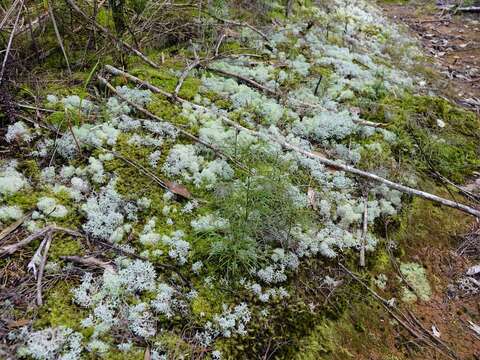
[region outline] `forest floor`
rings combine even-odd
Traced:
[[[480,203],[479,117],[480,111],[480,20],[476,17],[451,16],[430,5],[384,4],[383,9],[398,25],[407,24],[413,37],[418,39],[426,59],[403,30],[386,20],[370,2],[335,1],[298,2],[290,19],[276,8],[265,14],[265,34],[244,24],[234,31],[223,21],[201,30],[218,36],[195,46],[181,43],[169,48],[144,48],[146,56],[110,48],[110,36],[97,55],[77,39],[90,43],[90,32],[82,17],[64,18],[65,24],[76,23],[88,32],[66,39],[72,59],[73,74],[66,74],[63,54],[58,49],[48,62],[27,72],[29,79],[15,99],[26,108],[15,113],[28,122],[0,127],[0,176],[4,185],[4,218],[0,230],[0,359],[200,359],[395,360],[418,359],[480,359],[480,274],[467,274],[480,260],[480,224],[463,212],[389,189],[317,163],[279,146],[278,139],[293,141],[319,154],[445,198],[478,207]],[[63,234],[42,231],[53,224],[70,230]],[[359,266],[362,249],[367,263]],[[17,247],[21,238],[34,240]],[[35,263],[44,269],[36,276]],[[105,8],[99,19],[109,19]],[[12,179],[20,185],[9,190]]]
[[[434,243],[424,243],[419,247],[417,241],[405,244],[406,257],[413,259],[425,265],[429,271],[438,281],[434,294],[429,302],[415,305],[412,310],[420,320],[439,331],[439,338],[453,345],[461,359],[480,359],[480,337],[469,329],[472,314],[475,317],[480,311],[478,294],[471,296],[461,284],[463,276],[469,267],[479,260],[478,248],[475,254],[464,253],[465,238],[479,240],[479,230],[478,223],[470,224],[459,219],[446,226],[438,219],[414,219],[415,215],[410,215],[409,220],[422,226],[413,225],[410,234],[429,233]],[[414,1],[406,3],[382,3],[381,7],[386,15],[399,24],[405,24],[413,37],[417,38],[427,56],[431,59],[432,71],[431,86],[447,98],[468,109],[480,114],[480,14],[460,13],[454,14],[443,10],[432,2],[419,3]],[[477,174],[476,178],[470,179],[465,186],[468,190],[479,190],[480,182]]]
[[[410,30],[411,34],[418,39],[423,46],[426,54],[430,56],[434,64],[443,76],[439,78],[439,86],[450,98],[458,103],[475,111],[480,114],[480,13],[460,13],[454,14],[443,10],[432,2],[421,2],[420,6],[416,1],[405,3],[382,3],[382,7],[387,16],[399,23],[406,24]]]

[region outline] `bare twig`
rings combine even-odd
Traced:
[[[13,232],[27,219],[28,219],[31,214],[30,213],[25,215],[24,216],[16,221],[5,228],[0,232],[0,241],[1,241],[8,236]]]
[[[206,70],[219,73],[220,74],[228,77],[232,77],[237,79],[244,83],[245,83],[259,90],[274,96],[278,97],[279,95],[276,91],[265,86],[255,81],[238,74],[210,67],[206,67]]]
[[[212,144],[208,143],[204,141],[192,134],[178,127],[171,123],[168,124],[172,125],[180,134],[212,150],[215,154],[228,160],[234,164],[239,168],[245,171],[249,171],[247,167],[242,163],[238,160],[226,154],[220,149],[216,146]],[[118,97],[130,105],[150,118],[161,122],[165,122],[165,121],[149,111],[119,94],[116,90],[104,77],[98,76],[99,81],[111,91]],[[167,97],[172,101],[182,101],[182,99],[169,93],[164,92],[157,88],[152,85],[150,85],[149,89],[157,93],[159,93]],[[118,69],[112,67],[107,65],[106,69],[113,72]]]
[[[106,36],[111,39],[116,43],[123,47],[137,56],[145,62],[150,65],[157,69],[161,67],[151,60],[138,50],[133,47],[129,44],[115,36],[106,28],[101,25],[89,16],[78,7],[74,0],[66,0],[69,5],[80,15],[87,21],[92,25],[99,30]]]
[[[63,232],[76,237],[83,237],[83,235],[76,231],[60,227],[50,225],[41,229],[30,235],[21,241],[20,242],[0,247],[0,258],[10,255],[14,253],[18,250],[26,246],[36,239],[46,236],[47,233],[52,232]]]
[[[66,62],[67,67],[69,74],[71,74],[71,70],[69,61],[63,42],[62,38],[58,29],[57,23],[54,14],[50,1],[47,0],[47,6],[49,15],[52,21],[57,40],[61,49]]]
[[[199,66],[200,62],[200,58],[196,57],[194,61],[188,65],[187,66],[182,73],[178,81],[175,89],[173,95],[175,97],[177,97],[185,80],[190,72],[190,71]]]
[[[110,65],[106,65],[104,69],[115,75],[121,75],[134,82],[155,92],[160,93],[172,100],[188,104],[194,109],[214,114],[226,124],[231,126],[240,131],[244,131],[258,138],[274,142],[281,145],[284,149],[296,152],[306,157],[314,159],[327,166],[376,182],[381,183],[392,189],[411,195],[417,196],[467,213],[476,217],[480,217],[480,211],[467,205],[440,197],[426,192],[399,184],[379,176],[327,158],[317,153],[303,149],[284,140],[273,135],[258,132],[258,131],[246,128],[229,118],[221,112],[193,103],[178,97],[175,99],[173,95]]]
[[[42,283],[44,271],[48,255],[48,253],[52,240],[52,232],[48,232],[46,235],[46,242],[43,250],[43,254],[40,261],[37,279],[37,286],[36,295],[37,305],[40,306],[43,304],[42,295]]]
[[[4,73],[7,62],[10,52],[12,43],[16,30],[21,13],[22,13],[23,1],[21,1],[21,4],[18,11],[17,16],[15,20],[13,28],[11,31],[8,42],[7,46],[3,60],[2,67],[0,73],[0,85],[2,82]]]
[[[400,311],[396,306],[391,304],[385,299],[379,295],[355,274],[347,268],[341,263],[337,264],[349,275],[366,289],[374,298],[380,302],[390,315],[403,327],[418,339],[427,345],[441,352],[445,356],[450,359],[459,359],[458,355],[446,344],[431,334],[410,312],[410,318]],[[414,321],[413,325],[410,320]]]

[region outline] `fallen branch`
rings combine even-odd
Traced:
[[[14,23],[13,28],[10,34],[2,64],[2,66],[0,72],[0,85],[2,82],[5,69],[10,52],[12,43],[17,27],[20,16],[22,12],[23,2],[22,0]]]
[[[61,256],[60,258],[63,260],[71,262],[88,267],[99,268],[101,268],[107,271],[114,272],[112,273],[116,272],[116,270],[114,266],[109,262],[103,261],[92,256],[83,257],[77,256]]]
[[[0,241],[1,241],[8,236],[13,232],[21,225],[22,225],[25,220],[30,217],[31,213],[30,213],[26,215],[16,221],[5,228],[0,232]]]
[[[154,92],[159,93],[174,101],[189,104],[192,108],[214,114],[225,123],[235,128],[240,131],[244,131],[256,137],[275,142],[281,145],[284,149],[294,151],[307,157],[314,159],[327,166],[352,174],[362,177],[375,182],[381,183],[392,189],[394,189],[403,193],[420,197],[464,212],[480,218],[480,211],[467,205],[454,201],[450,200],[416,189],[402,185],[368,172],[338,162],[324,157],[316,153],[298,147],[272,135],[263,134],[255,130],[248,129],[233,121],[219,111],[213,110],[178,97],[174,99],[173,95],[121,70],[106,64],[105,69],[114,75],[120,75],[141,86],[149,89]]]
[[[48,233],[59,232],[63,232],[76,237],[83,237],[83,235],[79,232],[64,228],[55,226],[48,226],[41,229],[30,235],[21,241],[20,242],[0,247],[0,258],[10,255],[14,253],[18,250],[26,246],[36,239],[46,236]]]
[[[53,25],[55,34],[63,55],[66,62],[67,68],[69,75],[71,75],[72,71],[71,73],[70,63],[65,49],[61,35],[58,28],[57,24],[52,7],[50,3],[51,2],[47,0],[46,3],[48,11],[49,17],[51,18]]]
[[[210,149],[219,156],[224,158],[228,160],[234,164],[242,170],[249,171],[247,167],[242,163],[236,159],[226,154],[220,149],[216,146],[212,144],[208,143],[204,141],[192,134],[180,128],[169,122],[167,122],[171,125],[181,134],[186,137]],[[165,121],[149,111],[121,95],[116,90],[106,79],[100,76],[97,76],[98,80],[119,98],[126,102],[131,106],[148,117],[160,122],[165,122]],[[176,95],[168,93],[164,93],[159,89],[152,86],[151,90],[157,93],[167,96],[171,101],[181,101],[183,100]],[[107,65],[107,71],[111,68],[116,69]],[[152,90],[154,88],[156,90]]]
[[[237,79],[241,82],[245,83],[259,90],[272,95],[278,97],[279,95],[276,91],[265,86],[255,81],[238,74],[210,67],[206,67],[205,69],[209,71],[216,72],[220,74],[228,77],[232,77]]]
[[[200,63],[200,59],[197,57],[194,61],[185,68],[180,77],[177,83],[176,87],[174,91],[173,96],[177,97],[185,80],[190,72],[192,70],[197,67]]]

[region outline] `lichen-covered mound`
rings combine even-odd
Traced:
[[[29,316],[33,321],[11,328],[5,336],[19,358],[46,359],[209,359],[269,358],[314,358],[328,348],[328,339],[311,355],[302,356],[309,333],[321,331],[324,317],[338,318],[361,288],[345,283],[337,272],[321,272],[339,259],[354,265],[362,248],[367,252],[367,266],[377,266],[376,244],[385,240],[375,226],[380,220],[394,217],[402,206],[402,193],[333,169],[293,151],[287,151],[272,139],[281,140],[404,184],[422,185],[431,165],[443,176],[462,182],[478,165],[476,139],[477,119],[424,91],[425,82],[415,71],[422,57],[414,43],[367,2],[337,0],[296,6],[294,15],[265,29],[266,39],[246,26],[220,46],[220,56],[192,71],[180,88],[181,103],[130,82],[126,77],[103,73],[117,90],[88,95],[74,90],[45,94],[42,106],[48,110],[44,125],[36,128],[22,120],[8,126],[4,139],[19,150],[16,158],[2,159],[0,171],[0,225],[7,230],[17,222],[26,237],[52,225],[50,236],[32,241],[27,247],[33,254],[28,268],[36,275],[47,252],[43,279],[42,307],[18,310],[13,296],[2,300],[2,316],[14,322]],[[140,65],[128,68],[127,72],[165,91],[173,92],[184,68],[173,54],[160,70]],[[259,132],[260,136],[228,125],[222,117]],[[416,267],[407,263],[402,270],[408,276]],[[1,262],[5,267],[16,254],[9,254]],[[369,231],[362,235],[365,212]],[[35,298],[35,284],[28,290]],[[63,228],[78,232],[70,235]]]

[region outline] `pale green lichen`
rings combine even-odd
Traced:
[[[402,287],[402,301],[409,303],[416,302],[418,298],[423,301],[427,301],[431,298],[432,294],[432,290],[429,281],[428,281],[425,269],[419,264],[415,263],[402,263],[400,266],[400,271],[410,287],[415,291],[413,292],[407,287]]]

